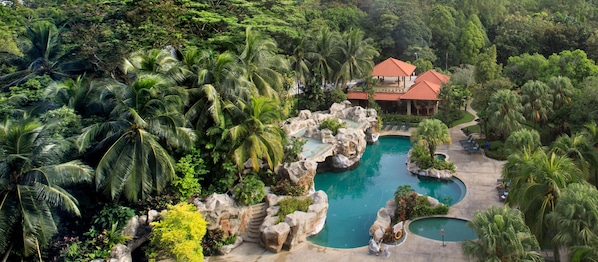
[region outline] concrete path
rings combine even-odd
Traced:
[[[446,242],[446,246],[442,247],[442,242],[421,237],[407,232],[406,240],[401,245],[390,247],[391,257],[368,255],[367,247],[348,249],[329,248],[316,245],[308,241],[302,244],[292,251],[284,251],[278,254],[267,251],[258,244],[250,243],[244,243],[230,254],[225,256],[207,258],[207,261],[274,261],[278,262],[287,261],[316,261],[320,262],[363,261],[406,261],[415,262],[444,261],[449,262],[470,261],[462,252],[461,243],[453,242]],[[461,147],[459,140],[466,139],[460,128],[478,123],[473,121],[449,129],[453,143],[449,145],[440,146],[437,151],[446,153],[457,168],[457,177],[463,181],[467,189],[467,193],[463,200],[451,207],[447,216],[471,220],[477,210],[484,210],[492,206],[501,206],[496,189],[496,180],[501,177],[501,172],[504,161],[497,161],[485,157],[482,151],[470,155]],[[380,135],[411,135],[408,131],[383,131]],[[468,111],[475,115],[475,111],[468,107]]]

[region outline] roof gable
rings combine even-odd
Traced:
[[[411,87],[406,93],[401,96],[401,99],[406,100],[439,100],[438,95],[440,91],[440,85],[432,82],[426,81],[422,81],[415,84],[411,86]]]
[[[429,70],[425,72],[417,76],[417,77],[414,82],[417,83],[424,81],[427,81],[440,85],[444,83],[448,83],[450,81],[450,77],[448,76],[435,71],[436,70]]]
[[[374,76],[385,76],[390,77],[395,76],[410,76],[415,70],[416,66],[407,63],[393,58],[389,58],[375,65],[371,75]]]

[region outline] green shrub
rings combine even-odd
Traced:
[[[294,185],[291,185],[290,181],[286,179],[282,179],[284,180],[281,180],[275,185],[270,188],[271,192],[277,195],[299,196],[303,195],[305,190],[302,187]]]
[[[251,175],[244,178],[241,183],[240,183],[233,189],[233,193],[237,202],[243,205],[250,205],[258,203],[264,198],[266,194],[265,189],[265,185],[256,175]]]
[[[313,203],[313,199],[309,197],[302,200],[298,198],[294,197],[290,197],[282,200],[278,203],[280,208],[278,212],[278,218],[276,224],[284,221],[286,216],[293,213],[293,212],[298,211],[307,212],[309,206]]]
[[[95,229],[100,231],[111,228],[115,223],[121,228],[127,225],[128,221],[135,215],[135,211],[128,207],[113,203],[109,203],[102,208],[92,219],[92,225]]]
[[[192,153],[180,158],[175,167],[176,177],[171,181],[172,186],[176,189],[180,195],[180,200],[184,201],[195,195],[199,195],[201,192],[201,186],[199,181],[203,179],[202,175],[206,174],[209,172],[206,168],[204,161],[200,156],[201,155],[200,151],[196,149],[192,149]]]
[[[285,156],[283,162],[295,162],[299,160],[299,156],[303,150],[303,147],[307,142],[306,138],[299,137],[298,138],[292,139],[290,145],[285,146]]]
[[[177,261],[203,261],[203,251],[201,243],[203,238],[206,233],[207,223],[196,209],[195,205],[184,203],[180,203],[169,207],[168,211],[161,221],[150,223],[154,227],[151,242],[152,247],[160,257],[165,256],[171,256],[175,257]]]
[[[219,251],[221,247],[225,245],[234,244],[237,236],[235,235],[230,236],[226,237],[223,231],[219,229],[213,230],[208,230],[202,241],[203,254],[206,256],[212,256],[221,255],[220,251]]]
[[[330,118],[323,120],[321,124],[319,125],[319,129],[322,130],[327,129],[332,131],[333,135],[336,135],[338,131],[338,129],[347,127],[346,126],[346,122],[340,121],[339,119],[335,118]]]

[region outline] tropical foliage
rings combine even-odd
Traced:
[[[479,238],[478,240],[467,240],[463,245],[463,250],[465,254],[480,261],[545,261],[536,250],[539,248],[538,242],[524,221],[523,217],[523,213],[518,210],[505,207],[492,207],[485,211],[477,211],[472,221],[468,222],[468,226],[474,229]]]

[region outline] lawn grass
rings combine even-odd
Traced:
[[[450,127],[453,127],[463,123],[465,123],[473,121],[475,118],[475,116],[470,113],[466,111],[463,111],[463,117],[460,119],[453,122]]]
[[[462,129],[463,130],[468,132],[469,134],[474,133],[480,133],[480,126],[478,125],[471,125],[473,126],[469,126]]]

